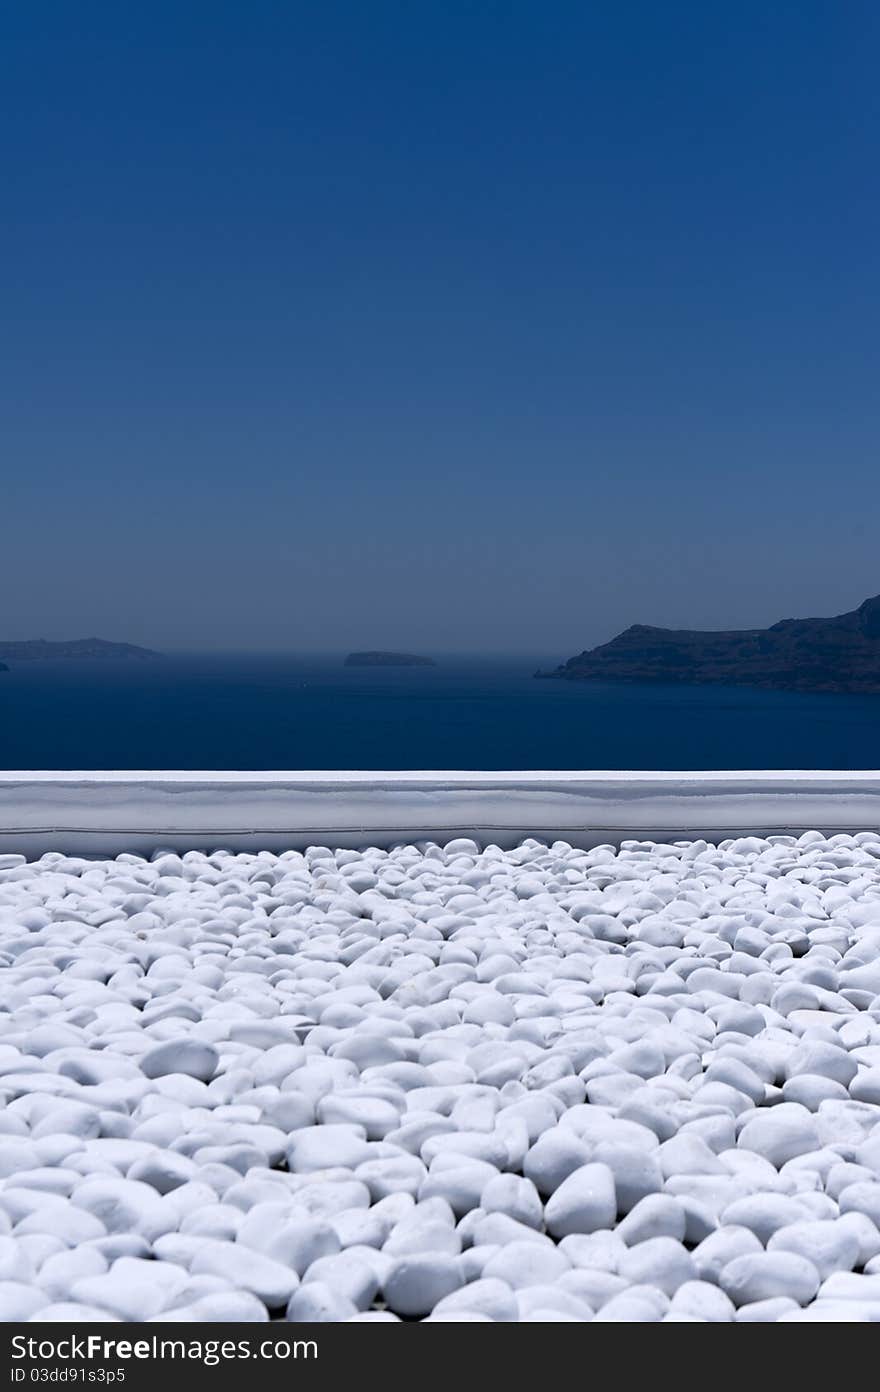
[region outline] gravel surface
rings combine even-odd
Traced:
[[[464,839],[360,851],[127,855],[102,861],[48,854],[35,863],[0,855],[0,1320],[342,1321],[868,1321],[880,1318],[880,835],[804,835],[576,849],[529,840],[510,852]]]

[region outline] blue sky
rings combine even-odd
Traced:
[[[426,3],[45,4],[35,0],[0,16],[0,86],[3,482],[0,563],[0,637],[102,635],[172,648],[342,649],[358,646],[571,654],[635,621],[721,628],[846,609],[880,590],[877,353],[880,223],[877,179],[879,12],[874,4],[792,3]]]

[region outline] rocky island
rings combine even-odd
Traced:
[[[406,666],[436,666],[434,660],[428,657],[406,653],[382,651],[351,652],[345,659],[344,666],[367,666],[371,667]]]
[[[12,661],[34,660],[50,658],[142,658],[159,656],[153,650],[126,643],[113,642],[97,638],[87,638],[78,640],[60,641],[34,640],[0,641],[0,658]]]
[[[865,600],[857,609],[831,618],[784,619],[766,629],[727,631],[695,631],[633,625],[608,642],[572,658],[553,671],[535,673],[537,677],[635,682],[716,683],[798,691],[880,693],[880,596]]]

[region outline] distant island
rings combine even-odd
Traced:
[[[382,651],[364,651],[349,653],[344,662],[344,666],[367,666],[372,667],[405,666],[436,666],[433,659],[423,656],[406,653]]]
[[[797,691],[857,693],[880,693],[880,596],[865,600],[856,610],[831,618],[785,619],[766,629],[734,631],[704,631],[674,630],[634,624],[607,643],[573,657],[553,671],[535,673],[536,677],[634,682],[718,683]]]
[[[65,641],[30,640],[14,641],[0,641],[0,658],[14,661],[53,658],[142,658],[159,656],[153,650],[126,643],[121,643],[93,638]]]

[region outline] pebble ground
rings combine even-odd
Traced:
[[[239,1321],[877,1321],[880,1310],[880,835],[801,836],[607,846],[588,851],[530,840],[510,852],[464,839],[381,850],[131,855],[101,861],[48,854],[35,863],[0,855],[0,1320]]]

